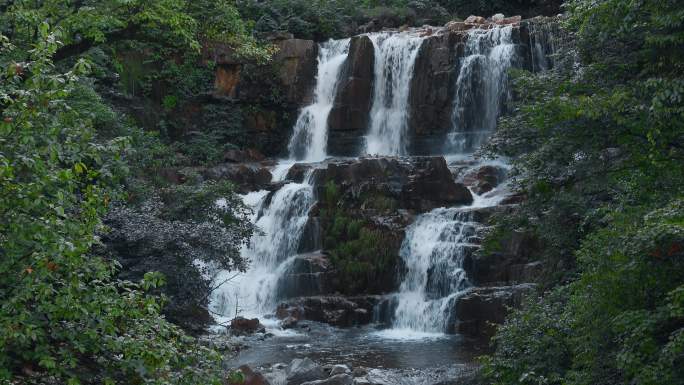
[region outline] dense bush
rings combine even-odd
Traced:
[[[575,0],[567,3],[569,12],[558,54],[561,59],[554,71],[542,75],[516,74],[516,88],[519,98],[511,116],[503,118],[489,150],[515,158],[518,182],[529,198],[513,217],[502,219],[498,235],[512,224],[533,233],[543,241],[539,257],[549,270],[540,305],[532,301],[509,319],[496,336],[497,351],[484,362],[487,381],[496,384],[673,384],[684,382],[684,328],[681,293],[684,288],[684,215],[681,188],[684,184],[684,102],[684,66],[684,5],[676,1]]]

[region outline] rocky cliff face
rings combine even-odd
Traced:
[[[374,49],[372,41],[366,36],[358,36],[351,39],[348,58],[341,72],[335,102],[328,119],[329,131],[329,152],[334,155],[352,154],[358,151],[361,145],[359,140],[367,130],[372,101],[374,68]]]

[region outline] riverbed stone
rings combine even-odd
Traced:
[[[321,380],[327,377],[323,367],[307,357],[302,359],[294,359],[287,368],[287,385],[300,385],[308,382]]]
[[[307,382],[301,385],[352,385],[353,379],[351,375],[345,373],[341,374],[337,374],[326,379],[314,381]]]
[[[341,364],[337,364],[332,367],[330,371],[330,376],[334,376],[340,374],[347,374],[351,373],[351,371],[347,365]]]
[[[244,365],[239,367],[239,370],[243,373],[244,377],[244,381],[239,383],[235,383],[229,382],[230,385],[270,385],[270,383],[265,376],[258,372],[255,372],[250,366]]]

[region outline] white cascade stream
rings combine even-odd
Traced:
[[[504,196],[495,191],[484,196],[474,195],[475,200],[471,206],[436,209],[421,215],[407,228],[400,254],[406,265],[407,272],[398,292],[391,296],[393,314],[391,328],[378,333],[395,339],[439,335],[445,332],[452,316],[454,301],[470,287],[463,265],[465,258],[477,247],[479,225],[475,220],[474,210],[495,205]],[[278,283],[296,257],[309,212],[316,202],[311,178],[313,171],[309,171],[303,183],[287,183],[274,193],[260,191],[244,195],[244,201],[256,212],[252,220],[260,230],[242,250],[242,255],[250,261],[249,271],[241,274],[220,271],[214,282],[221,283],[232,277],[213,293],[209,304],[219,323],[228,321],[237,315],[245,317],[259,317],[262,322],[269,322],[265,315],[272,314],[279,300]],[[517,64],[518,56],[511,26],[469,31],[464,57],[459,64],[453,115],[453,130],[446,145],[446,152],[455,156],[467,156],[477,149],[496,127],[496,120],[508,95],[507,70]],[[410,85],[418,52],[424,39],[414,32],[373,32],[369,36],[375,48],[374,91],[365,154],[391,156],[408,155],[409,145],[408,130]],[[289,159],[280,162],[272,171],[274,182],[285,180],[288,170],[297,160],[312,163],[325,160],[327,143],[327,119],[334,102],[340,71],[349,51],[349,39],[325,42],[320,46],[317,81],[312,104],[302,109],[289,144]]]
[[[372,155],[406,155],[408,148],[407,130],[408,126],[410,85],[414,70],[415,61],[424,38],[412,33],[400,33],[383,32],[369,34],[375,50],[373,103],[370,114],[370,128],[367,136],[365,153]]]
[[[327,125],[328,117],[332,108],[337,88],[339,74],[349,52],[350,38],[341,40],[333,40],[320,44],[318,58],[318,70],[316,87],[314,93],[314,100],[312,104],[302,109],[295,125],[288,147],[290,159],[309,162],[323,161],[326,157],[327,143],[328,138]]]
[[[277,285],[280,277],[287,269],[296,255],[302,233],[308,219],[308,212],[315,202],[312,186],[310,182],[311,171],[302,183],[288,183],[282,187],[269,198],[269,193],[263,190],[244,195],[244,202],[254,210],[253,220],[259,231],[251,239],[248,245],[243,246],[242,255],[250,261],[250,266],[247,272],[239,274],[232,272],[222,271],[214,278],[214,282],[221,285],[212,295],[209,303],[218,323],[224,323],[237,316],[249,318],[258,317],[271,313],[275,309],[278,299]]]
[[[460,71],[457,79],[452,120],[453,130],[448,138],[446,152],[454,154],[473,153],[487,139],[495,129],[497,119],[505,102],[509,99],[508,78],[508,70],[514,66],[518,57],[517,48],[513,38],[513,26],[504,26],[486,30],[477,29],[469,31],[465,49],[465,54],[460,63]]]

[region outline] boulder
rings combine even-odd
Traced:
[[[324,379],[327,377],[323,368],[319,365],[309,358],[304,358],[302,359],[295,359],[291,362],[286,371],[287,375],[286,380],[287,385],[300,385],[307,382],[315,381]]]
[[[247,365],[239,366],[239,370],[243,373],[244,377],[244,381],[239,383],[235,383],[229,382],[230,385],[270,385],[269,381],[264,377],[261,373],[255,372]]]
[[[504,14],[500,13],[497,13],[491,17],[492,21],[497,22],[495,23],[502,22],[505,18]]]
[[[341,374],[347,374],[351,373],[351,371],[347,365],[339,364],[333,366],[330,371],[330,376],[333,376]]]
[[[265,332],[265,328],[260,322],[257,318],[252,319],[248,319],[241,317],[237,317],[231,321],[229,328],[232,335],[240,336],[241,335],[248,335],[253,334],[259,332]]]
[[[465,23],[468,24],[484,24],[486,23],[486,19],[484,17],[472,15],[467,18],[466,17]]]
[[[300,320],[304,319],[312,321],[327,323],[334,326],[345,327],[368,324],[372,321],[372,312],[375,305],[380,300],[379,296],[346,297],[338,296],[315,296],[311,297],[301,297],[288,302],[282,303],[277,307],[276,316],[279,318],[284,319],[288,317],[293,317]]]
[[[506,170],[500,167],[489,165],[485,165],[469,171],[463,177],[463,182],[466,186],[471,187],[472,191],[479,195],[490,191],[497,187],[502,182],[506,179]]]
[[[345,373],[343,374],[338,374],[322,380],[314,381],[307,382],[301,385],[352,385],[353,381],[353,377],[350,375]]]
[[[406,208],[414,209],[421,212],[428,211],[438,207],[446,207],[460,205],[466,205],[472,203],[473,198],[469,190],[462,184],[455,182],[444,158],[440,157],[426,157],[416,159],[414,164],[415,168],[412,172],[407,183],[403,186],[402,193],[402,199]]]
[[[351,39],[348,57],[340,72],[339,79],[335,101],[328,118],[329,135],[328,152],[335,155],[350,155],[356,153],[360,138],[364,135],[367,128],[372,101],[374,70],[374,60],[375,50],[372,42],[368,36],[358,36]]]
[[[452,32],[459,32],[466,31],[473,28],[473,26],[461,21],[449,21],[444,27],[447,31]]]
[[[326,255],[319,252],[300,255],[294,258],[278,281],[278,293],[284,298],[289,298],[305,296],[311,296],[327,294],[333,292],[331,283],[332,277],[331,265]]]
[[[510,308],[519,307],[525,294],[530,293],[534,290],[534,285],[530,284],[521,284],[521,285],[498,287],[487,287],[475,288],[466,294],[457,299],[454,314],[452,326],[454,326],[459,333],[472,337],[483,338],[489,338],[496,332],[496,324],[502,324],[505,320]]]
[[[522,20],[522,16],[516,15],[518,16],[507,17],[509,18],[503,18],[502,20],[496,21],[497,24],[504,25],[510,25],[519,26]]]

